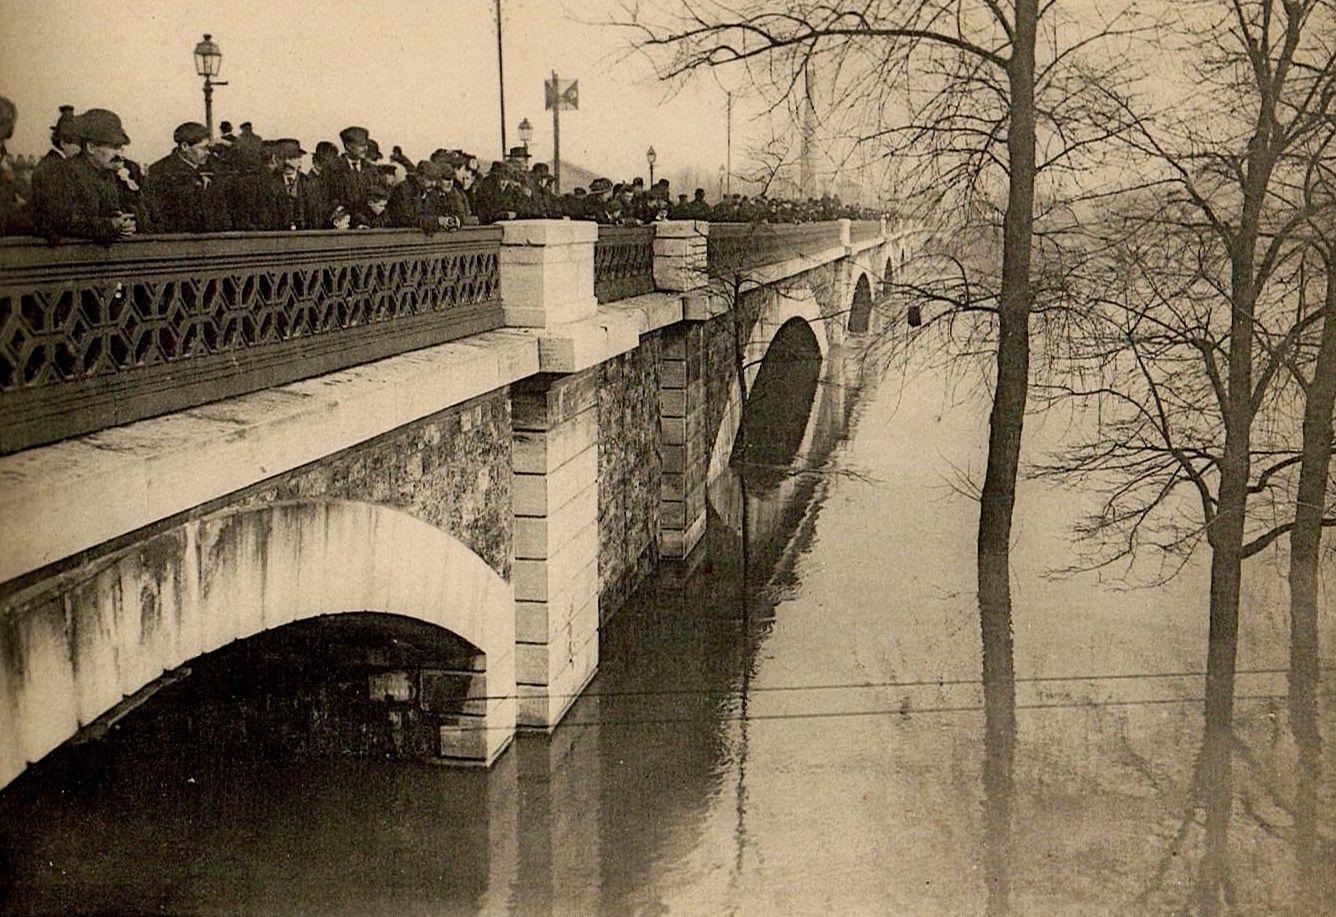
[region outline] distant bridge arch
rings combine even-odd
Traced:
[[[860,271],[855,282],[851,301],[848,312],[848,320],[847,329],[850,333],[861,334],[869,331],[872,313],[873,299],[871,284],[868,273]]]

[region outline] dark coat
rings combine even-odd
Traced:
[[[241,231],[273,231],[290,229],[296,216],[293,202],[286,192],[281,177],[266,170],[237,173],[229,179],[226,191],[233,229]]]
[[[462,226],[478,224],[479,220],[473,213],[467,194],[460,188],[452,183],[444,192],[444,196],[448,215],[455,216]]]
[[[226,201],[214,176],[207,165],[196,168],[175,151],[150,166],[145,177],[144,198],[149,224],[154,232],[169,233],[198,233],[222,231],[230,226],[226,209]]]
[[[423,186],[413,175],[393,189],[386,212],[391,226],[405,228],[418,228],[429,233],[441,230],[438,218],[451,215],[450,204],[444,191]]]
[[[514,182],[503,183],[495,173],[490,173],[478,182],[475,195],[476,213],[481,223],[494,223],[501,220],[516,218],[524,218],[533,212],[532,198],[525,196],[520,186]]]
[[[30,233],[25,203],[25,196],[20,190],[20,186],[7,154],[3,151],[3,144],[0,144],[0,235],[17,235]]]
[[[34,182],[31,206],[35,231],[48,238],[80,238],[103,242],[115,241],[120,235],[110,220],[123,210],[121,196],[121,183],[113,172],[97,168],[83,154],[66,159],[57,159],[47,168],[40,183]]]
[[[330,228],[330,216],[336,206],[330,195],[327,170],[319,173],[309,172],[303,175],[299,185],[299,200],[301,212],[301,227],[307,229],[317,229]]]
[[[379,173],[370,162],[364,161],[356,168],[346,155],[342,155],[325,165],[322,174],[331,209],[335,206],[344,206],[351,214],[363,212],[369,184],[380,181]]]
[[[39,199],[50,200],[50,193],[48,185],[52,171],[58,164],[66,162],[66,158],[54,148],[49,150],[36,164],[33,170],[30,181],[29,206],[29,222],[35,225],[37,221],[35,201]],[[40,234],[41,229],[33,229]]]

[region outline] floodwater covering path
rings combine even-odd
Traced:
[[[774,449],[755,443],[762,461],[736,466],[711,488],[711,531],[690,569],[663,570],[605,628],[601,672],[552,736],[522,736],[490,771],[453,770],[412,763],[270,755],[264,737],[239,734],[225,697],[163,693],[102,741],[60,751],[0,795],[0,914],[294,914],[1109,915],[1194,913],[1205,844],[1201,802],[1211,791],[1234,794],[1228,841],[1229,914],[1321,914],[1336,908],[1336,722],[1328,669],[1318,695],[1317,735],[1296,743],[1286,698],[1289,631],[1283,557],[1269,553],[1250,562],[1241,624],[1231,787],[1207,787],[1195,767],[1204,736],[1205,558],[1199,558],[1163,587],[1129,590],[1096,574],[1049,578],[1075,559],[1070,527],[1087,498],[1043,480],[1020,486],[1014,559],[1015,719],[1013,783],[984,783],[993,749],[986,743],[978,615],[973,593],[976,510],[967,489],[982,471],[987,403],[973,384],[949,384],[926,366],[902,365],[858,396],[856,356],[836,350],[816,391],[794,464],[820,473],[776,471]],[[1027,432],[1035,449],[1074,434],[1071,418],[1031,417]],[[1295,853],[1307,831],[1324,867],[1303,869]],[[1329,602],[1319,625],[1326,660],[1336,639]],[[785,398],[805,397],[810,387],[788,385]]]

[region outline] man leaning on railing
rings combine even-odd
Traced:
[[[49,238],[78,238],[109,242],[133,235],[137,230],[137,218],[131,201],[138,191],[137,183],[125,173],[126,164],[120,152],[129,141],[116,114],[105,109],[91,109],[74,118],[71,130],[82,146],[78,154],[53,164],[45,180],[34,192],[31,204],[33,226],[38,233]]]

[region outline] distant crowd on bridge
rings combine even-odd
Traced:
[[[217,139],[203,123],[184,122],[172,132],[173,151],[145,169],[121,154],[130,140],[115,112],[97,107],[76,115],[72,106],[63,106],[51,131],[51,150],[37,160],[9,156],[3,144],[12,134],[16,108],[0,96],[0,234],[113,241],[140,233],[195,233],[404,227],[433,232],[515,219],[572,219],[624,226],[646,225],[665,219],[785,223],[878,218],[880,213],[842,204],[837,195],[801,201],[732,194],[712,205],[702,189],[673,197],[666,178],[646,186],[642,178],[617,183],[602,177],[560,195],[547,163],[530,163],[527,148],[518,146],[480,175],[479,158],[464,150],[440,148],[415,163],[396,145],[387,157],[366,128],[351,125],[339,133],[340,146],[326,139],[315,144],[308,168],[302,169],[307,150],[294,138],[265,139],[256,134],[251,123],[223,123]]]

